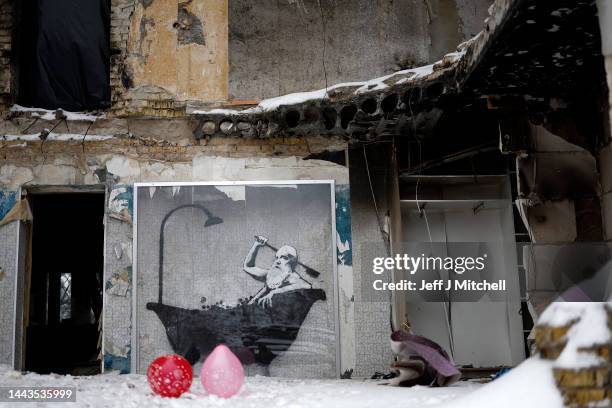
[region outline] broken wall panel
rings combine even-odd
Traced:
[[[15,307],[16,296],[17,262],[18,252],[17,243],[19,227],[19,222],[12,222],[0,227],[0,333],[0,364],[5,364],[12,367],[14,364],[15,351],[14,346],[16,324]]]
[[[132,228],[131,223],[108,216],[105,220],[105,238],[104,293],[103,329],[104,371],[130,372],[131,346],[130,348],[131,335],[132,283]]]

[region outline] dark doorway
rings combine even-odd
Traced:
[[[31,262],[32,266],[29,297],[29,320],[26,332],[26,370],[35,372],[83,375],[100,373],[100,355],[102,298],[103,256],[104,229],[103,225],[104,207],[104,193],[63,193],[59,194],[30,194],[30,199],[33,215]]]

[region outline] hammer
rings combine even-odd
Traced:
[[[321,274],[317,271],[302,263],[298,260],[297,264],[304,268],[305,272],[310,276],[316,278]],[[266,242],[267,243],[263,244],[275,252],[277,252],[278,250],[279,249],[271,245]],[[255,239],[257,239],[257,236],[255,236]]]

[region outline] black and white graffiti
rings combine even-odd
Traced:
[[[200,362],[219,344],[225,344],[246,364],[257,364],[267,367],[278,357],[283,355],[292,347],[313,307],[318,302],[316,318],[310,318],[306,335],[308,347],[314,347],[311,357],[313,368],[324,360],[332,372],[335,363],[334,316],[333,302],[328,302],[327,291],[332,289],[333,243],[330,226],[331,202],[325,200],[329,195],[329,185],[305,186],[298,187],[262,186],[231,186],[233,197],[222,195],[212,186],[193,186],[190,191],[184,188],[169,196],[162,196],[157,189],[154,195],[138,193],[138,222],[146,230],[159,231],[157,240],[139,231],[139,252],[154,258],[144,258],[139,271],[139,291],[146,294],[144,305],[147,314],[141,314],[139,358],[147,356],[140,368],[155,354],[149,344],[160,344],[155,349],[165,352],[153,325],[146,321],[152,316],[161,323],[171,351],[183,356],[192,364]],[[308,361],[301,355],[306,349],[301,344],[293,353],[300,356],[299,361]],[[303,226],[300,232],[286,226]]]

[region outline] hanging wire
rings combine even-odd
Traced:
[[[85,153],[85,144],[86,138],[90,129],[94,122],[92,122],[94,121],[90,122],[84,134],[81,142],[82,152],[84,155]]]
[[[413,135],[419,146],[419,158],[417,178],[415,189],[415,201],[419,215],[423,215],[425,222],[431,249],[433,253],[433,243],[430,226],[425,208],[420,206],[419,196],[418,198],[419,187],[422,169],[421,162],[422,164],[422,144],[417,135],[416,122],[411,104],[413,89],[412,89],[408,98],[408,106],[410,111],[413,131]],[[454,337],[452,328],[451,313],[451,303],[449,294],[447,294],[448,301],[444,301],[444,311],[451,355],[454,360]],[[439,270],[437,270],[438,276],[441,280],[441,275]]]
[[[385,249],[388,257],[390,255],[390,249],[388,243],[387,237],[381,219],[374,190],[369,167],[365,144],[362,144],[363,152],[366,170],[368,180],[377,220],[377,222],[382,241],[385,245]]]
[[[326,38],[327,34],[326,23],[324,15],[323,8],[322,3],[321,5],[322,0],[317,0],[319,8],[321,18],[322,28],[323,39],[322,56],[322,65],[324,74],[325,82],[325,93],[327,96],[328,82],[327,72],[326,65],[326,54],[327,42]]]
[[[38,122],[39,118],[40,117],[36,117],[26,128],[21,131],[21,134],[25,134],[30,128]]]

